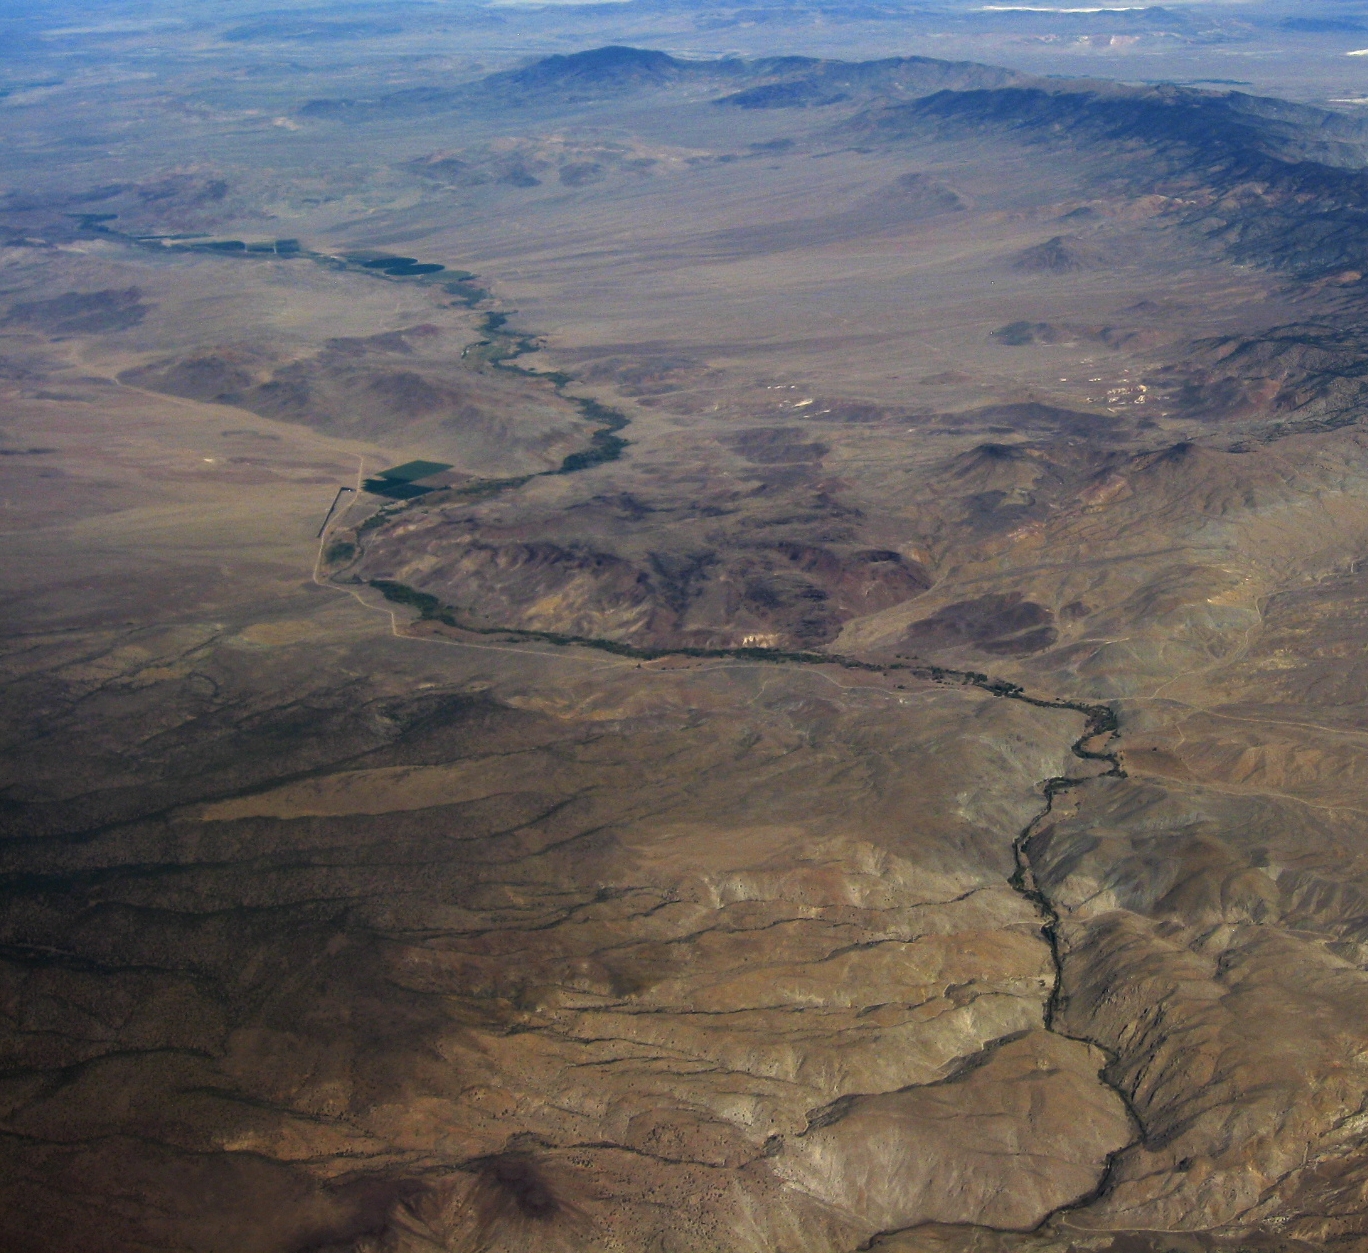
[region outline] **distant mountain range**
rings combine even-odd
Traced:
[[[499,72],[460,87],[409,89],[369,100],[313,100],[300,111],[307,116],[364,120],[371,116],[456,108],[548,108],[612,98],[645,91],[683,88],[713,93],[718,104],[749,108],[782,108],[822,106],[846,101],[909,100],[941,90],[991,89],[1031,81],[1029,77],[1000,67],[919,57],[890,58],[865,62],[848,62],[796,56],[744,60],[737,58],[683,60],[661,51],[610,46],[571,54],[550,56],[513,70]]]
[[[1187,217],[1227,244],[1241,259],[1304,271],[1353,266],[1368,270],[1368,123],[1357,117],[1271,98],[1166,84],[1134,86],[1099,80],[1038,78],[987,65],[910,56],[855,63],[802,57],[686,60],[657,51],[615,46],[544,58],[517,70],[490,75],[468,90],[464,100],[507,107],[547,108],[648,91],[690,87],[708,92],[717,106],[748,109],[815,108],[847,103],[848,117],[831,121],[868,141],[887,142],[932,130],[961,135],[997,133],[1027,142],[1125,151],[1127,172],[1139,182],[1156,186],[1168,179],[1191,201]]]
[[[973,62],[903,56],[856,63],[807,57],[684,59],[658,50],[609,46],[565,55],[554,55],[459,86],[409,89],[368,100],[314,100],[300,110],[307,117],[355,120],[443,110],[555,110],[655,92],[691,92],[719,107],[745,109],[829,109],[830,126],[865,142],[892,143],[931,131],[962,136],[992,133],[1025,142],[1125,152],[1124,173],[1139,186],[1162,187],[1185,203],[1188,220],[1224,243],[1243,260],[1313,273],[1338,267],[1368,268],[1368,123],[1358,117],[1271,98],[1168,84],[1137,86],[1084,78],[1040,78]]]
[[[718,103],[750,108],[787,107],[834,103],[858,96],[879,94],[908,99],[942,89],[963,90],[1001,87],[1027,78],[1012,71],[971,62],[952,62],[923,57],[890,58],[865,62],[848,62],[796,56],[757,59],[684,60],[661,52],[612,45],[580,53],[547,57],[523,68],[489,76],[482,81],[482,89],[506,101],[531,104],[585,99],[643,89],[686,84],[723,90]]]

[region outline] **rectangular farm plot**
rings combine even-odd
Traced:
[[[396,500],[411,499],[450,484],[444,473],[452,469],[451,464],[419,459],[404,463],[381,472],[375,477],[365,480],[363,487],[367,493]]]
[[[412,483],[453,468],[450,464],[424,460],[413,460],[381,472],[377,477],[392,481]]]

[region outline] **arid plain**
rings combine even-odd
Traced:
[[[1368,668],[1368,438],[1362,425],[1368,309],[1368,128],[1354,112],[1203,88],[1036,76],[961,60],[707,59],[618,46],[493,68],[469,60],[274,62],[221,32],[169,40],[163,81],[118,54],[91,53],[80,90],[22,87],[0,211],[0,516],[5,554],[0,1233],[15,1250],[394,1253],[544,1250],[1194,1253],[1368,1248]],[[381,472],[418,460],[437,466],[407,487]]]

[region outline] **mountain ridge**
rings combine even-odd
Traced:
[[[567,54],[555,54],[457,86],[428,85],[385,94],[373,99],[313,99],[298,110],[305,117],[365,120],[370,117],[440,109],[557,107],[652,90],[710,86],[723,94],[715,102],[747,108],[778,108],[835,103],[858,97],[872,100],[881,92],[893,99],[908,99],[946,88],[997,87],[1028,80],[1028,76],[997,66],[916,56],[885,58],[859,62],[795,56],[757,58],[681,58],[662,51],[619,45],[608,45]]]

